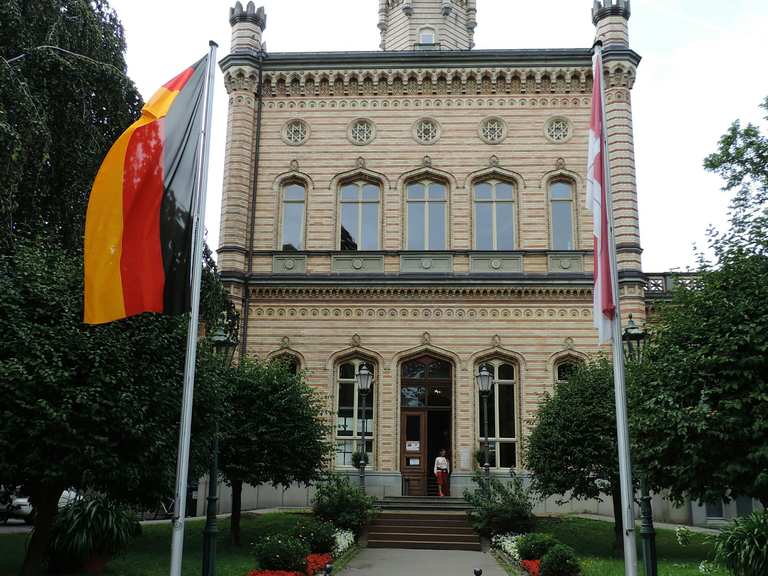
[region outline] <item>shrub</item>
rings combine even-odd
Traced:
[[[545,554],[541,561],[540,576],[580,576],[582,573],[577,557],[573,549],[563,544],[556,544]]]
[[[374,498],[368,496],[357,486],[352,484],[347,476],[329,475],[323,482],[318,485],[314,500],[314,511],[317,517],[331,522],[339,528],[351,530],[357,532],[370,521],[374,513]]]
[[[317,554],[334,553],[336,545],[336,529],[333,523],[312,518],[302,520],[296,525],[295,536],[306,543],[309,547],[311,552]]]
[[[304,572],[306,565],[306,557],[310,554],[309,546],[301,540],[293,536],[279,535],[274,535],[265,537],[254,545],[254,551],[260,567],[267,570],[278,570]]]
[[[521,536],[517,541],[517,547],[519,555],[522,560],[540,560],[546,555],[549,550],[558,544],[558,541],[550,535],[539,533],[532,533]]]
[[[738,576],[759,576],[768,574],[768,512],[755,512],[747,516],[735,520],[732,526],[722,530],[715,539],[715,558],[718,563],[724,566],[732,573]]]
[[[130,540],[141,533],[140,524],[129,510],[106,496],[98,494],[89,494],[71,503],[58,513],[54,522],[49,543],[49,569],[54,572],[65,572],[78,571],[88,560],[96,558],[109,558],[126,550]]]
[[[483,536],[490,537],[501,534],[528,532],[533,528],[534,522],[532,511],[533,506],[527,490],[523,488],[521,481],[515,477],[506,483],[495,477],[491,476],[490,480],[486,479],[482,472],[476,471],[473,477],[473,481],[478,487],[472,490],[466,489],[463,496],[472,508],[468,513],[470,522],[477,531]]]

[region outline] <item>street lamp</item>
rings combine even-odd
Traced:
[[[355,377],[356,386],[362,400],[362,429],[360,454],[361,458],[359,467],[360,481],[361,488],[365,493],[365,470],[367,457],[366,440],[366,436],[367,432],[366,427],[367,421],[366,404],[367,396],[371,388],[373,380],[373,374],[366,364],[361,364]]]
[[[485,459],[484,468],[486,480],[490,481],[489,445],[488,432],[488,398],[493,385],[493,379],[491,374],[486,366],[481,366],[478,373],[475,378],[477,384],[484,403],[484,425],[485,447]]]
[[[655,535],[655,530],[653,524],[653,515],[650,495],[646,478],[644,474],[641,479],[641,496],[640,500],[641,512],[641,530],[643,557],[646,576],[654,576],[658,575]],[[641,362],[645,346],[648,340],[648,332],[636,324],[630,313],[628,323],[622,335],[626,356],[635,362]]]
[[[218,419],[215,426],[211,452],[208,487],[206,522],[204,530],[203,569],[203,576],[215,576],[216,570],[216,540],[218,531],[216,519],[217,508],[218,450]],[[216,357],[219,361],[222,370],[227,370],[231,365],[238,342],[237,338],[226,333],[222,325],[208,338],[212,343]]]

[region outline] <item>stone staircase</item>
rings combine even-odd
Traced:
[[[368,528],[367,545],[372,548],[395,548],[481,551],[481,545],[479,537],[467,522],[466,511],[468,507],[464,499],[454,498],[410,497],[389,497],[379,501],[380,512]]]

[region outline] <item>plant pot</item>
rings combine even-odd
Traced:
[[[88,574],[94,574],[98,575],[102,574],[111,557],[107,556],[94,556],[85,561],[83,567],[84,571]]]
[[[539,576],[540,571],[540,567],[541,561],[539,560],[522,560],[521,565],[526,572],[532,576]]]

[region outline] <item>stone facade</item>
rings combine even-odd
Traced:
[[[503,442],[516,445],[496,467],[498,472],[522,468],[520,447],[542,394],[552,390],[561,363],[578,361],[600,350],[592,319],[592,215],[585,209],[586,159],[592,83],[591,49],[471,51],[476,4],[471,0],[379,0],[383,52],[265,54],[260,50],[266,15],[251,4],[232,9],[233,46],[222,62],[230,105],[218,264],[243,317],[241,353],[261,358],[292,354],[341,423],[339,369],[345,361],[363,361],[374,367],[372,434],[372,491],[381,494],[402,493],[405,461],[405,363],[427,356],[450,365],[450,402],[440,409],[450,415],[442,441],[448,445],[457,483],[470,474],[481,438],[480,403],[474,376],[482,362],[504,362],[515,370],[502,416],[515,419]],[[640,57],[627,47],[628,2],[625,10],[597,3],[594,14],[598,37],[605,42],[606,103],[623,316],[645,319],[645,280],[641,270],[630,95]],[[512,188],[513,231],[504,250],[478,246],[484,227],[477,222],[476,185],[498,181]],[[409,186],[426,180],[440,185],[444,218],[444,232],[435,250],[413,249],[408,238],[416,232],[416,208],[409,208]],[[376,224],[366,231],[370,250],[348,250],[340,190],[355,181],[378,189]],[[560,182],[569,186],[572,233],[566,247],[556,245],[556,205],[553,186]],[[418,30],[429,25],[437,31],[434,50],[412,50]],[[294,231],[284,224],[300,210],[287,196],[292,185],[302,189],[302,211]],[[336,464],[349,471],[342,454]],[[348,438],[339,427],[339,443]]]

